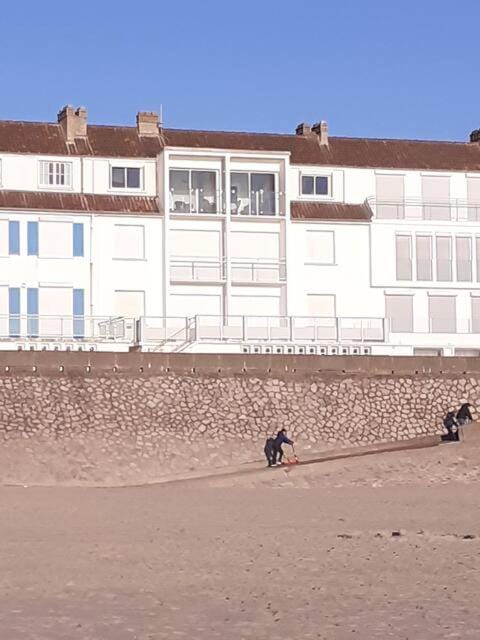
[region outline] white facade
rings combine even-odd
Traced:
[[[104,158],[93,152],[60,155],[7,149],[0,132],[0,349],[78,348],[116,350],[139,346],[146,350],[318,353],[336,353],[480,355],[480,142],[457,144],[468,156],[469,166],[460,171],[455,160],[451,168],[424,168],[425,160],[419,156],[419,168],[384,167],[352,166],[296,162],[287,136],[282,150],[272,135],[272,151],[263,143],[255,150],[255,134],[248,148],[173,145],[156,133],[162,146],[146,157],[114,155]],[[109,198],[90,208],[71,199],[76,194]],[[156,209],[128,211],[127,201],[140,201],[156,202]],[[329,142],[312,139],[318,134],[307,131],[304,146],[319,145],[328,151]],[[62,194],[57,205],[44,194]],[[441,155],[449,151],[449,143],[438,143]],[[307,215],[295,215],[296,207],[306,206]]]

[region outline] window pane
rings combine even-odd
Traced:
[[[20,288],[9,288],[9,332],[11,337],[18,337],[20,334]]]
[[[314,193],[314,180],[313,176],[302,176],[302,194],[305,195],[313,195]]]
[[[386,317],[389,321],[390,331],[394,333],[405,332],[413,332],[413,296],[401,295],[385,295],[386,311]]]
[[[112,167],[112,187],[121,188],[125,188],[125,169],[120,167]]]
[[[27,288],[27,312],[28,316],[27,321],[27,333],[30,337],[34,337],[38,336],[39,331],[38,312],[39,314],[38,305],[38,288]]]
[[[328,195],[328,177],[324,176],[317,176],[315,179],[315,193],[318,195]]]
[[[84,227],[83,223],[73,223],[73,257],[84,257]]]
[[[237,214],[249,214],[250,209],[249,186],[249,178],[248,173],[233,172],[231,175],[231,203],[232,213]]]
[[[429,301],[430,329],[433,333],[456,333],[456,297],[440,296],[430,296]]]
[[[412,253],[411,236],[396,236],[396,280],[412,280]]]
[[[30,255],[38,256],[38,222],[28,222],[27,227],[27,254]]]
[[[443,237],[436,237],[437,265],[437,280],[440,281],[447,282],[452,281],[452,242],[451,238],[447,236]]]
[[[432,260],[432,236],[416,236],[416,267],[417,271],[416,276],[417,280],[426,281],[431,281],[433,277]]]
[[[9,221],[8,230],[9,228],[9,255],[20,255],[20,229],[18,221]]]
[[[74,319],[73,322],[73,338],[80,338],[84,337],[85,330],[84,325],[84,289],[73,289],[73,298],[72,302]]]
[[[140,188],[140,168],[127,168],[127,188]]]
[[[209,212],[214,213],[216,210],[216,173],[209,171],[192,171],[192,188],[194,191],[194,207],[195,211],[204,212]]]
[[[182,213],[190,212],[190,198],[189,175],[189,171],[175,170],[170,170],[169,176],[170,184],[170,192],[171,196],[170,203],[170,211]]]
[[[275,186],[275,178],[273,174],[263,174],[251,173],[251,197],[252,213],[259,215],[269,215],[275,213],[275,196],[274,192]]]

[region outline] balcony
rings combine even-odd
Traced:
[[[286,261],[281,261],[259,260],[254,261],[234,259],[231,264],[231,279],[233,283],[240,284],[277,284],[286,281]]]
[[[280,192],[268,191],[261,189],[260,190],[240,195],[232,193],[230,208],[231,215],[241,217],[280,217],[285,216],[284,194]]]
[[[135,338],[134,318],[97,316],[15,315],[0,315],[0,340],[16,339],[66,341],[122,342],[133,343]]]
[[[480,222],[480,202],[473,202],[462,199],[452,199],[433,201],[427,201],[420,198],[412,198],[400,200],[379,200],[375,197],[371,197],[366,199],[366,204],[371,208],[375,218],[378,220],[424,220],[458,222]]]
[[[168,341],[182,343],[187,341],[194,342],[315,342],[323,341],[370,342],[382,342],[386,340],[385,320],[381,318],[329,318],[282,316],[220,316],[198,315],[188,318],[181,317],[151,318],[147,317],[140,320],[140,340],[142,344]]]
[[[226,267],[225,260],[221,259],[197,257],[193,257],[179,258],[175,257],[170,260],[170,279],[172,282],[185,283],[197,282],[202,283],[211,282],[215,283],[220,282],[224,282],[226,278]]]

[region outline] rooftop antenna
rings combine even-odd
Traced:
[[[159,110],[159,127],[162,128],[163,124],[163,105],[161,102]]]

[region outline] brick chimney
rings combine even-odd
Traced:
[[[312,130],[319,136],[319,141],[320,145],[328,146],[328,125],[326,121],[320,121],[312,126]]]
[[[475,143],[475,142],[478,143],[480,142],[480,129],[476,129],[470,133],[470,142]]]
[[[138,112],[136,116],[138,136],[159,136],[159,117],[157,113],[153,112]]]
[[[304,135],[304,136],[308,135],[312,135],[312,129],[310,124],[305,123],[301,123],[297,126],[295,131],[296,135]]]
[[[79,107],[75,109],[72,105],[67,105],[58,113],[57,120],[63,131],[67,142],[74,142],[76,138],[85,138],[87,135],[87,111],[85,107]]]

